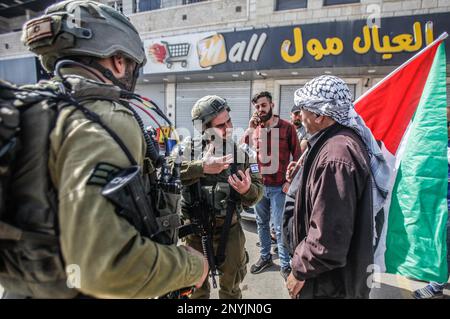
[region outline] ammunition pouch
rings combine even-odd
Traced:
[[[227,212],[227,208],[231,194],[231,186],[226,182],[217,182],[207,185],[201,184],[202,197],[205,201],[209,212],[214,216],[219,218],[225,218]],[[190,219],[192,214],[192,209],[196,209],[192,205],[195,201],[192,197],[191,193],[189,190],[190,187],[195,187],[195,185],[191,185],[184,188],[183,191],[184,204],[181,208],[182,214],[184,219]],[[239,200],[236,206],[236,215],[239,215],[242,208]]]
[[[157,221],[161,231],[165,233],[170,240],[169,240],[171,244],[176,244],[178,240],[178,228],[181,224],[180,222],[180,218],[178,214],[180,208],[181,198],[180,194],[176,194],[164,191],[160,188],[156,188],[156,201]]]
[[[222,182],[218,182],[213,185],[209,186],[201,186],[202,193],[202,197],[206,199],[207,207],[213,212],[215,216],[219,217],[223,217],[226,215],[227,207],[227,201],[230,195],[230,184]]]

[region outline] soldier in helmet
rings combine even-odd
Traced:
[[[48,195],[56,194],[57,222],[60,255],[63,267],[48,264],[56,270],[66,267],[76,270],[76,277],[71,291],[62,289],[66,282],[66,272],[59,273],[61,282],[33,287],[35,295],[53,298],[87,296],[98,298],[147,298],[161,296],[171,291],[195,285],[200,287],[207,275],[207,263],[201,254],[187,246],[165,245],[156,242],[141,234],[133,223],[117,214],[117,207],[102,194],[102,188],[115,171],[135,165],[148,172],[153,168],[148,159],[150,145],[144,138],[144,134],[134,111],[122,98],[133,92],[139,70],[146,62],[144,49],[137,31],[125,16],[111,8],[93,1],[65,1],[50,6],[43,16],[30,21],[24,26],[23,41],[30,50],[38,55],[45,69],[58,75],[54,80],[40,85],[48,85],[66,92],[81,105],[83,109],[65,101],[61,101],[56,122],[50,136],[48,171],[51,180]]]
[[[213,220],[210,237],[212,240],[213,260],[218,269],[219,279],[219,297],[225,299],[235,299],[242,298],[240,284],[244,278],[248,261],[248,255],[245,249],[245,237],[240,222],[240,213],[244,206],[252,206],[261,198],[263,186],[258,166],[251,158],[240,150],[232,139],[232,124],[230,116],[230,109],[226,101],[221,97],[212,95],[203,97],[196,102],[192,110],[192,119],[197,130],[202,132],[202,136],[184,140],[182,145],[184,162],[181,167],[181,179],[184,185],[181,204],[183,217],[189,225],[193,220],[195,215],[199,213],[194,203],[201,201],[200,210],[206,210]],[[199,251],[206,251],[202,246],[202,239],[197,233],[186,237],[187,244]],[[206,280],[204,285],[194,293],[193,298],[210,298],[210,283]]]

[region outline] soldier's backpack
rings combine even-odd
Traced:
[[[75,106],[90,120],[102,126],[113,138],[127,155],[132,165],[136,164],[131,154],[117,135],[104,124],[96,114],[91,112],[65,93],[65,89],[57,82],[43,81],[36,85],[18,88],[0,80],[0,284],[10,293],[38,298],[72,298],[79,294],[78,290],[69,288],[66,271],[59,244],[58,221],[58,206],[57,193],[53,186],[48,172],[49,136],[56,122],[59,109],[65,105]],[[152,183],[156,188],[153,192],[156,198],[152,203],[157,221],[157,236],[151,239],[163,244],[176,244],[176,207],[179,196],[165,191],[161,185]],[[104,87],[107,91],[95,97],[102,96],[119,98],[119,93],[112,87]],[[84,93],[83,98],[88,99],[94,93],[99,94],[98,89],[94,90],[88,88]],[[151,144],[147,142],[147,157],[152,159],[150,152]],[[135,114],[136,119],[142,128],[142,120]]]
[[[29,90],[17,88],[0,80],[0,283],[6,291],[25,296],[32,296],[38,298],[56,297],[71,298],[80,293],[73,289],[68,288],[65,267],[60,251],[58,237],[57,204],[57,195],[53,187],[48,174],[49,136],[57,117],[57,101],[55,92],[46,88]]]

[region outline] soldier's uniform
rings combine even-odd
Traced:
[[[162,245],[141,236],[133,226],[116,214],[114,206],[100,193],[102,187],[88,184],[88,180],[97,164],[104,162],[123,168],[131,165],[120,146],[99,125],[90,121],[80,112],[76,112],[72,106],[63,109],[58,117],[56,125],[50,136],[51,143],[49,169],[53,183],[58,192],[59,208],[60,241],[63,257],[66,265],[76,264],[81,271],[81,291],[85,294],[97,297],[149,298],[159,296],[182,287],[190,287],[201,278],[203,267],[202,260],[188,253],[181,247]],[[99,115],[104,123],[114,131],[123,141],[138,164],[143,167],[146,146],[140,128],[131,111],[118,103],[102,100],[84,103],[85,107]],[[87,82],[85,78],[79,78],[74,97],[81,96],[96,88],[95,82]],[[88,73],[81,70],[73,70],[69,73],[89,77]],[[96,92],[106,92],[104,84]]]
[[[149,143],[145,141],[141,127],[130,109],[119,103],[118,91],[127,92],[128,97],[134,89],[139,69],[145,64],[145,52],[137,31],[127,18],[108,6],[91,1],[63,1],[50,6],[43,16],[30,21],[24,26],[23,41],[30,50],[38,55],[45,69],[61,75],[59,89],[65,88],[77,101],[90,96],[81,103],[86,109],[97,114],[100,119],[118,138],[114,138],[98,121],[90,119],[72,104],[61,109],[50,135],[48,170],[52,183],[49,197],[56,193],[58,208],[51,207],[47,220],[38,220],[44,227],[52,222],[51,217],[57,214],[59,251],[50,251],[51,256],[62,256],[63,264],[78,270],[79,290],[82,294],[99,298],[147,298],[161,296],[169,292],[198,283],[202,277],[204,261],[202,257],[188,252],[186,248],[159,244],[143,236],[135,226],[117,214],[118,209],[101,194],[102,186],[92,180],[100,163],[107,163],[109,167],[126,168],[132,165],[130,157],[125,154],[125,148],[140,168],[149,168],[148,161],[144,161]],[[133,78],[124,80],[115,78],[112,72],[97,62],[113,56],[122,57],[126,67],[134,65]],[[45,288],[47,297],[60,298],[51,288],[53,283],[41,283],[36,285],[36,291]],[[53,267],[64,283],[65,271],[48,263],[45,272],[51,272]],[[101,83],[102,79],[107,79],[117,86]],[[29,225],[36,221],[36,216],[30,216]],[[118,146],[119,138],[125,147]],[[95,76],[94,68],[102,77]]]
[[[213,237],[213,244],[214,252],[217,253],[226,213],[226,203],[231,190],[228,180],[230,174],[231,166],[219,173],[214,175],[203,173],[202,148],[205,152],[205,143],[200,138],[188,139],[182,142],[183,160],[181,167],[181,178],[183,185],[181,208],[183,217],[188,224],[192,215],[190,208],[192,201],[190,187],[195,187],[196,182],[200,182],[202,191],[206,199],[206,205],[210,213],[215,215],[215,227]],[[248,255],[245,249],[245,238],[240,221],[240,216],[243,206],[251,206],[257,203],[262,196],[262,178],[256,163],[250,163],[249,158],[242,153],[236,158],[240,159],[237,164],[237,171],[250,168],[251,184],[250,188],[246,194],[240,195],[233,215],[225,252],[225,259],[222,265],[218,265],[219,275],[219,297],[225,299],[238,299],[243,297],[239,286],[245,276],[247,271]],[[201,236],[197,235],[186,236],[186,244],[202,252]],[[210,283],[206,280],[204,285],[194,293],[193,298],[209,298],[210,292]],[[221,156],[234,153],[234,144],[227,147],[222,147],[224,151],[214,156]]]

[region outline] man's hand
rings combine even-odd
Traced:
[[[292,299],[296,299],[298,295],[303,287],[305,283],[305,281],[301,281],[296,279],[293,274],[292,272],[291,272],[288,277],[286,283],[286,287]]]
[[[208,150],[202,159],[203,163],[203,173],[208,174],[218,174],[229,167],[233,160],[233,155],[231,154],[225,155],[227,156],[217,157],[212,155],[214,151],[214,147],[211,143]]]
[[[201,288],[208,275],[209,269],[207,260],[202,253],[199,252],[193,248],[189,246],[187,246],[181,245],[183,246],[179,246],[187,250],[190,254],[197,256],[203,259],[203,273],[201,279],[195,284],[195,288],[199,289],[200,288]]]
[[[247,193],[250,188],[251,184],[250,169],[246,169],[245,174],[240,169],[238,172],[239,176],[240,174],[241,180],[235,173],[234,175],[230,175],[228,179],[229,184],[240,194],[242,195],[246,193]]]
[[[261,120],[257,111],[255,111],[252,115],[252,116],[249,121],[249,128],[253,128],[254,130],[259,124],[260,126]]]
[[[287,181],[290,183],[291,183],[294,176],[294,169],[297,163],[298,162],[293,161],[289,163],[287,167],[286,176],[285,176]]]
[[[303,166],[306,153],[305,151],[301,156],[297,162],[290,162],[288,165],[286,173],[286,179],[290,184],[292,181],[292,180],[298,171],[298,169],[302,166]]]

